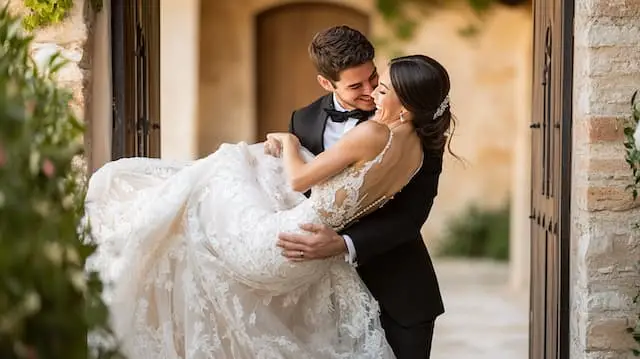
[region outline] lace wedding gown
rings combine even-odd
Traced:
[[[379,307],[353,268],[341,258],[293,263],[284,258],[276,244],[279,232],[299,232],[298,225],[302,223],[324,223],[338,229],[373,203],[360,191],[365,181],[365,175],[380,162],[391,142],[391,136],[387,145],[377,158],[358,167],[351,167],[325,183],[314,187],[310,199],[291,190],[286,182],[281,160],[263,154],[263,144],[225,144],[208,157],[190,163],[173,163],[163,160],[139,158],[123,159],[107,164],[92,176],[86,201],[87,216],[98,251],[88,260],[88,269],[98,270],[105,281],[113,284],[104,295],[111,312],[113,327],[130,359],[166,359],[321,358],[394,358],[379,322]],[[312,157],[305,149],[304,155],[308,161]]]

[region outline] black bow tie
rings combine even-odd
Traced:
[[[336,110],[335,109],[325,108],[324,110],[328,115],[333,122],[341,123],[346,121],[350,118],[354,118],[359,120],[363,120],[367,119],[375,113],[375,110],[370,111],[366,111],[358,109],[353,110],[345,112]]]

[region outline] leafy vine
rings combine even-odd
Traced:
[[[24,6],[30,11],[23,19],[23,24],[24,28],[30,31],[40,28],[57,24],[66,18],[67,14],[73,7],[73,0],[24,0]],[[90,3],[93,9],[98,12],[103,8],[103,0],[90,0]]]
[[[49,26],[58,23],[64,19],[67,13],[73,6],[73,0],[24,0],[25,7],[29,9],[31,12],[24,17],[23,22],[25,29],[31,31],[37,28]]]
[[[625,187],[632,192],[633,199],[636,200],[638,196],[638,190],[640,187],[640,151],[635,141],[634,134],[640,120],[640,100],[638,97],[639,92],[635,91],[631,99],[631,116],[624,128],[624,135],[625,159],[632,172],[632,183]],[[637,344],[637,348],[632,348],[633,352],[636,356],[640,356],[640,308],[638,308],[638,315],[635,327],[631,327],[627,328],[627,332],[631,334]],[[640,289],[632,302],[640,307]],[[634,227],[638,228],[637,223]],[[640,268],[639,262],[638,268]]]
[[[463,28],[459,31],[462,36],[472,36],[479,32],[480,25],[485,15],[491,8],[497,4],[514,7],[519,6],[530,6],[532,0],[376,0],[376,7],[385,21],[391,28],[397,40],[406,41],[412,38],[419,22],[421,18],[428,15],[432,10],[459,3],[466,3],[477,17],[477,21],[473,21],[467,26]],[[381,40],[383,43],[387,40]]]

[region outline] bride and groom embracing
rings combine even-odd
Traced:
[[[105,294],[115,332],[122,342],[122,349],[131,359],[150,358],[296,358],[429,358],[435,318],[444,312],[435,272],[420,233],[436,196],[451,119],[449,103],[449,77],[442,65],[427,56],[417,55],[395,58],[380,77],[373,62],[375,49],[362,33],[343,25],[318,32],[308,49],[322,87],[331,93],[293,113],[288,133],[271,133],[263,144],[224,144],[208,157],[186,163],[140,158],[121,159],[107,164],[91,177],[86,201],[87,215],[98,250],[87,264],[113,284]]]

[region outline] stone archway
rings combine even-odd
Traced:
[[[272,8],[257,15],[255,19],[256,39],[256,75],[257,79],[256,94],[257,111],[256,115],[257,125],[256,141],[263,139],[268,132],[286,131],[292,110],[308,104],[325,93],[316,80],[316,73],[308,57],[307,47],[314,34],[327,27],[344,24],[354,27],[366,34],[369,28],[368,16],[356,10],[340,5],[328,3],[292,3]]]
[[[302,7],[312,13],[298,13],[300,17],[292,19],[287,26],[294,24],[292,33],[301,33],[297,38],[298,54],[302,50],[306,55],[306,47],[314,32],[324,27],[336,24],[347,23],[368,30],[369,24],[369,16],[373,9],[372,5],[358,0],[328,0],[324,1],[290,0],[248,0],[243,2],[221,1],[202,1],[200,5],[199,40],[199,75],[197,135],[197,148],[198,156],[204,156],[212,152],[222,143],[243,141],[252,142],[259,139],[258,118],[262,116],[258,104],[259,70],[258,61],[261,57],[258,53],[259,32],[257,28],[259,19],[270,14],[283,14]],[[296,88],[295,92],[308,93],[299,86],[315,87],[315,75],[310,71],[311,66],[307,57],[295,62],[297,66],[303,63],[307,70],[294,69],[301,82],[305,80],[307,85],[292,85],[288,88]],[[301,96],[296,102],[279,106],[287,109],[285,124],[296,104],[303,104],[302,99],[311,99],[318,93]],[[293,53],[291,49],[283,48],[271,54]],[[289,61],[289,65],[293,65],[295,61]],[[299,29],[305,29],[306,35]],[[354,16],[361,20],[353,20]]]

